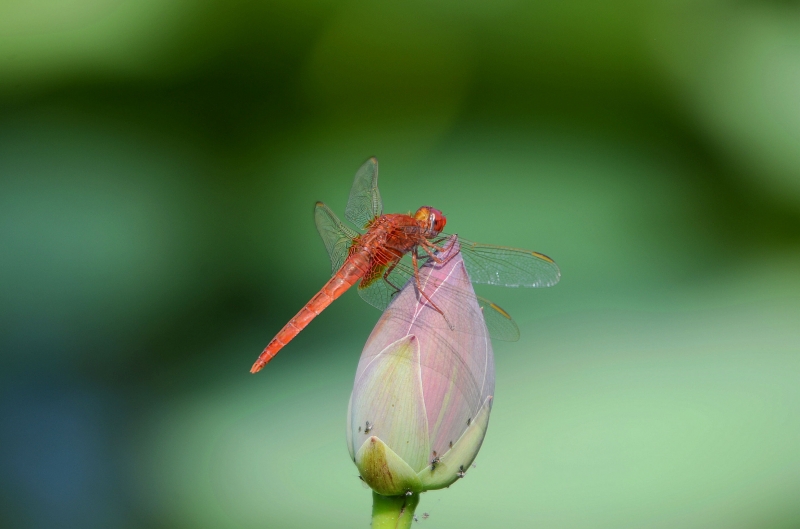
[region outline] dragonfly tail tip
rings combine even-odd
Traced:
[[[250,370],[250,373],[254,374],[259,372],[266,364],[261,361],[262,360],[257,360],[253,365]]]

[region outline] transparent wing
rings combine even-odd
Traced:
[[[386,309],[397,293],[401,289],[410,281],[414,280],[413,268],[410,257],[405,256],[394,268],[384,281],[383,275],[386,269],[378,271],[380,276],[364,287],[359,286],[358,291],[360,296],[370,304],[382,311]],[[491,337],[503,341],[517,341],[520,335],[518,326],[510,315],[497,305],[486,299],[478,296],[477,300]],[[446,298],[452,301],[452,306],[466,307],[470,306],[469,300],[476,297],[470,286],[440,285],[436,294],[437,298]],[[457,328],[458,331],[481,333],[481,329]],[[441,325],[442,330],[449,329],[445,319],[439,320],[433,319]],[[419,266],[432,266],[434,262],[421,259]],[[449,320],[456,321],[460,319],[457,314],[447,314]]]
[[[378,175],[378,160],[372,156],[357,170],[345,212],[345,217],[357,227],[363,228],[376,217],[382,215],[382,203],[377,183]]]
[[[541,253],[521,249],[476,243],[459,237],[463,259],[472,282],[511,287],[548,287],[556,284],[560,279],[560,270],[552,259]]]
[[[323,202],[316,202],[314,213],[316,227],[322,239],[331,260],[332,274],[336,273],[342,265],[347,257],[349,249],[353,242],[359,235],[356,231],[344,225],[328,207]]]
[[[516,323],[513,319],[507,312],[497,305],[489,300],[480,296],[477,296],[478,303],[483,313],[486,324],[492,338],[504,341],[517,341],[520,337],[520,332]]]
[[[384,274],[388,268],[387,266],[372,271],[375,276],[371,281],[368,279],[362,281],[358,288],[358,293],[365,301],[379,310],[383,311],[388,307],[394,296],[413,276],[411,260],[409,256],[404,256],[385,279]]]

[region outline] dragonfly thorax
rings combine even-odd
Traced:
[[[427,238],[435,237],[443,230],[446,224],[446,218],[440,210],[427,206],[422,206],[414,215],[414,219],[415,219]]]

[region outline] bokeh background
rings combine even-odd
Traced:
[[[490,428],[476,467],[453,488],[422,496],[419,527],[642,528],[646,527],[761,528],[800,527],[800,4],[795,1],[693,0],[526,2],[512,0],[373,2],[210,0],[6,0],[0,3],[0,526],[25,528],[242,528],[369,527],[371,501],[344,447],[345,411],[359,353],[379,314],[352,292],[336,302],[256,377],[247,371],[265,344],[329,277],[329,261],[313,225],[312,204],[320,199],[342,214],[356,168],[370,155],[379,156],[385,212],[405,212],[429,203],[448,214],[449,229],[473,240],[534,249],[556,258],[564,276],[559,286],[543,290],[478,288],[514,315],[523,335],[517,343],[496,343],[497,391]]]

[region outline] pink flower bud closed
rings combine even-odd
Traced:
[[[420,268],[420,283],[429,300],[420,294],[412,279],[395,297],[380,319],[364,347],[358,367],[348,412],[348,449],[364,480],[379,494],[392,495],[447,487],[464,475],[477,454],[486,431],[494,392],[494,368],[492,346],[484,320],[460,254],[457,238],[453,237],[442,245],[447,249],[437,255],[441,263],[430,260]]]

